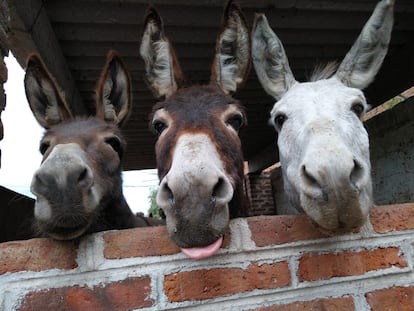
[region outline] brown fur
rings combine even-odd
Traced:
[[[230,96],[244,81],[247,76],[250,65],[250,49],[249,34],[241,9],[230,0],[225,7],[222,26],[216,41],[216,53],[211,70],[211,80],[209,85],[182,87],[182,72],[172,47],[164,33],[162,21],[155,9],[151,8],[146,17],[144,34],[141,41],[140,53],[145,63],[147,81],[155,96],[165,98],[153,107],[151,126],[160,134],[155,146],[158,172],[161,183],[157,198],[158,203],[165,209],[168,233],[176,244],[183,248],[209,245],[217,241],[227,230],[229,217],[243,216],[244,206],[243,179],[243,158],[240,139],[237,135],[238,126],[246,123],[245,113],[239,102]],[[179,138],[186,135],[187,145],[181,151],[185,153],[192,148],[192,142],[200,141],[199,134],[206,135],[211,142],[204,145],[215,149],[211,159],[205,159],[203,154],[194,149],[197,164],[193,167],[171,169],[173,163],[177,163],[177,168],[186,164],[175,162],[173,158]],[[186,134],[195,134],[193,141]],[[222,164],[215,164],[218,156]],[[196,170],[202,170],[199,175],[195,176]]]
[[[230,211],[231,217],[237,217],[242,216],[241,212],[244,208],[245,201],[243,191],[243,157],[240,140],[229,133],[228,129],[224,128],[220,119],[221,114],[229,104],[236,105],[243,114],[245,121],[246,118],[244,110],[238,101],[220,91],[217,87],[210,85],[204,86],[194,86],[178,90],[174,95],[162,102],[157,103],[153,109],[153,114],[157,110],[162,108],[166,110],[173,119],[175,126],[163,137],[157,140],[156,147],[156,151],[158,174],[160,181],[167,174],[171,166],[174,147],[179,136],[188,133],[204,133],[208,135],[215,144],[217,150],[224,164],[228,176],[233,183],[233,186],[238,195],[234,197],[230,204]]]
[[[128,117],[131,106],[131,91],[129,75],[124,64],[116,52],[110,50],[96,90],[97,98],[97,116],[72,118],[71,114],[53,79],[38,57],[34,56],[29,59],[25,80],[26,92],[31,109],[38,122],[47,130],[41,141],[40,148],[43,155],[42,164],[33,177],[32,190],[37,197],[36,207],[39,214],[35,220],[36,231],[41,235],[51,236],[58,239],[71,239],[87,233],[113,229],[123,229],[149,224],[140,222],[131,211],[122,193],[121,161],[126,145],[119,127]],[[58,146],[76,146],[84,152],[76,156],[65,149],[57,157],[51,158],[52,151]]]

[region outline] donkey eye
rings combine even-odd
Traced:
[[[274,117],[274,124],[277,130],[280,130],[282,127],[287,118],[285,114],[279,114]]]
[[[244,124],[243,119],[241,115],[234,115],[227,120],[227,124],[231,126],[237,133]]]
[[[113,136],[105,139],[105,142],[112,147],[113,150],[118,153],[119,157],[122,158],[123,154],[123,147],[121,141],[118,137],[114,136]]]
[[[152,124],[154,130],[157,135],[161,135],[161,134],[167,127],[166,123],[163,122],[159,120],[155,120]]]
[[[42,142],[40,145],[39,150],[42,156],[43,155],[44,155],[49,148],[50,147],[50,143],[48,142]]]
[[[364,105],[362,103],[358,102],[357,102],[352,105],[351,110],[359,117],[361,117],[365,109]]]

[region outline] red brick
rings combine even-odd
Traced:
[[[361,275],[367,272],[375,270],[384,269],[392,267],[396,267],[400,268],[407,267],[407,263],[402,255],[399,255],[400,249],[396,247],[390,247],[386,248],[380,248],[373,250],[367,250],[356,252],[349,251],[337,253],[322,254],[312,253],[304,254],[301,258],[299,264],[298,274],[300,282],[307,281],[312,281],[337,277],[341,277],[357,275]]]
[[[249,310],[250,311],[308,311],[348,311],[355,310],[354,303],[352,297],[347,296],[349,297],[319,299],[311,301],[300,302],[296,302],[284,305],[276,305],[267,307],[263,307]]]
[[[78,243],[71,241],[58,241],[50,239],[30,239],[32,240],[7,242],[0,244],[0,275],[8,272],[27,271],[39,271],[51,269],[73,269],[77,267],[76,259]]]
[[[316,239],[325,237],[309,220],[306,215],[285,215],[281,216],[261,216],[246,218],[251,232],[252,239],[258,247],[281,244],[304,240]]]
[[[372,311],[386,311],[391,310],[406,311],[410,311],[414,310],[414,287],[394,287],[371,292],[366,294],[367,301],[370,306]]]
[[[121,281],[92,287],[82,286],[64,287],[31,292],[26,295],[18,311],[58,310],[85,311],[83,310],[94,311],[122,311],[154,306],[154,302],[150,297],[151,294],[150,277],[135,277]]]
[[[177,302],[191,300],[200,300],[249,291],[256,289],[267,289],[288,286],[291,282],[289,268],[287,262],[277,262],[279,263],[257,265],[259,264],[250,264],[247,269],[235,268],[223,268],[188,271],[189,272],[179,272],[165,276],[164,283],[164,290],[170,302]]]
[[[371,222],[374,228],[377,233],[383,233],[393,231],[400,231],[405,230],[414,229],[414,203],[409,203],[405,204],[391,205],[386,205],[373,208],[370,214]]]
[[[136,257],[156,256],[169,255],[178,253],[182,250],[169,238],[166,226],[157,226],[153,227],[138,228],[116,231],[111,231],[104,234],[105,247],[104,252],[105,259],[116,259]],[[229,246],[229,234],[226,234],[224,238],[222,247],[225,248]]]
[[[111,231],[104,234],[105,247],[104,252],[105,259],[115,259],[135,257],[157,256],[174,254],[180,252],[180,248],[172,242],[169,237],[165,226],[158,226],[154,227],[139,228],[117,231]]]

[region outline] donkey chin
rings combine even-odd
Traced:
[[[56,208],[56,204],[52,204],[44,197],[38,194],[35,204],[35,222],[34,224],[35,228],[41,236],[47,236],[57,240],[69,240],[77,238],[85,234],[94,222],[96,219],[98,207],[93,196],[90,198],[83,198],[83,203],[87,203],[86,205],[80,204],[76,204],[72,202],[68,208],[63,207],[66,204],[58,204],[58,208]]]
[[[227,230],[229,222],[229,208],[227,203],[210,201],[210,202],[203,204],[199,202],[188,202],[188,199],[184,204],[180,204],[184,202],[174,202],[172,206],[162,208],[166,215],[168,233],[173,242],[178,246],[184,254],[193,259],[201,259],[214,255],[222,245],[224,235]]]
[[[334,235],[354,232],[358,232],[367,221],[369,210],[372,205],[371,185],[367,185],[367,189],[342,189],[340,193],[331,192],[330,194],[326,192],[317,196],[301,191],[300,196],[300,205],[303,210],[320,231],[328,235]]]

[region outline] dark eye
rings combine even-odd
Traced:
[[[363,104],[359,102],[357,102],[352,105],[351,110],[360,118],[365,110],[365,108]]]
[[[274,118],[274,124],[277,130],[280,130],[282,127],[287,118],[285,114],[277,114]]]
[[[112,147],[114,151],[118,153],[119,157],[122,158],[124,150],[123,151],[123,146],[121,140],[120,141],[119,137],[113,136],[105,139],[105,142]]]
[[[44,155],[49,148],[50,147],[50,143],[48,142],[41,142],[39,149],[39,150],[42,156],[43,155]]]
[[[227,124],[231,126],[237,133],[244,124],[243,119],[244,118],[240,115],[234,115],[227,120]]]
[[[154,130],[157,135],[161,135],[161,134],[167,127],[166,123],[163,122],[159,120],[154,120],[152,124]]]

